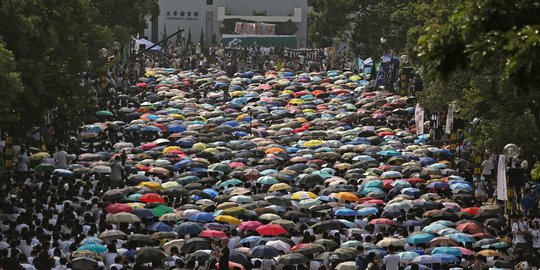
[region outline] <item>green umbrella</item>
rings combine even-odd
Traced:
[[[257,183],[265,185],[271,185],[279,183],[279,182],[276,178],[269,176],[262,176],[264,177],[260,177],[257,181]]]
[[[221,183],[218,186],[221,188],[232,186],[234,186],[244,183],[240,180],[235,178],[228,180]]]
[[[230,173],[232,171],[230,167],[226,164],[222,163],[215,163],[217,164],[213,164],[208,167],[209,169],[217,171],[220,171],[226,174]]]
[[[113,113],[109,111],[103,110],[105,111],[100,111],[96,112],[96,116],[113,116]]]
[[[35,170],[39,172],[43,172],[48,171],[46,172],[51,172],[57,168],[52,164],[48,163],[42,163],[37,166],[36,166]]]
[[[224,209],[221,214],[224,215],[236,216],[247,213],[246,212],[246,209],[245,209],[241,207],[232,207],[230,208]]]
[[[160,217],[168,213],[174,213],[174,212],[173,208],[162,205],[159,205],[157,206],[151,210],[152,212],[156,217]]]

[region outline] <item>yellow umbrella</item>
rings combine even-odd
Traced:
[[[307,119],[302,117],[297,117],[299,118],[295,118],[295,120],[301,123],[303,123],[307,122]]]
[[[197,143],[193,144],[192,149],[199,150],[205,150],[203,149],[207,148],[207,144],[199,142],[200,143]]]
[[[313,199],[317,198],[317,195],[311,192],[301,191],[300,191],[293,194],[292,193],[291,199],[296,200]]]
[[[141,186],[143,186],[155,191],[163,190],[163,188],[159,183],[155,182],[152,182],[148,181],[146,182],[142,182],[138,185]]]
[[[289,102],[289,104],[298,105],[303,104],[304,102],[304,100],[298,98],[294,98],[295,99],[291,99]]]
[[[350,192],[341,192],[334,194],[333,197],[343,200],[352,201],[358,201],[359,199],[359,197],[354,194]]]
[[[272,185],[269,189],[269,191],[274,192],[272,191],[286,190],[290,188],[291,188],[291,186],[285,183],[279,183]]]
[[[487,249],[486,250],[482,250],[478,252],[477,251],[477,255],[481,255],[487,257],[499,256],[499,252],[495,250]]]
[[[242,121],[247,117],[249,117],[249,115],[247,114],[242,114],[238,116],[237,115],[236,121]]]
[[[286,90],[282,91],[282,94],[287,95],[289,95],[290,93],[290,95],[294,94],[294,91],[290,90]]]
[[[321,140],[311,140],[309,141],[308,141],[304,143],[304,147],[317,147],[323,144],[325,142]]]
[[[314,113],[317,112],[313,109],[305,109],[304,108],[303,113]]]
[[[236,224],[237,225],[241,223],[241,220],[232,216],[228,215],[219,215],[215,217],[215,220],[221,222],[232,224]]]
[[[145,208],[145,204],[137,202],[133,202],[131,203],[127,203],[127,205],[134,209],[140,209]]]
[[[243,91],[235,91],[229,94],[233,97],[239,97],[243,95],[244,94]]]
[[[202,151],[204,152],[208,152],[214,154],[219,154],[219,150],[215,148],[207,148]]]
[[[162,152],[163,154],[167,154],[169,151],[176,150],[180,151],[181,150],[180,147],[176,146],[170,146],[165,148],[164,148]]]
[[[164,188],[162,189],[167,189],[169,188],[181,186],[178,182],[172,181],[164,183],[161,186]]]
[[[167,116],[172,117],[176,119],[184,120],[185,118],[183,115],[179,114],[170,114]]]

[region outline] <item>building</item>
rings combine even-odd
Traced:
[[[215,34],[216,42],[231,44],[252,45],[247,43],[257,42],[259,44],[267,42],[289,46],[293,44],[300,47],[305,47],[307,43],[307,21],[308,11],[307,0],[160,0],[160,14],[158,18],[149,21],[148,27],[143,34],[154,43],[158,41],[180,29],[184,29],[183,35],[185,39],[190,31],[193,43],[199,43],[201,32],[207,45],[211,43]],[[267,32],[252,32],[242,35],[238,34],[239,29],[261,29],[258,27],[266,27]]]

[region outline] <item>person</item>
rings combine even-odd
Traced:
[[[538,220],[534,220],[532,221],[532,225],[530,231],[530,232],[532,239],[533,248],[536,252],[540,254],[540,224]]]
[[[533,209],[535,206],[535,198],[532,194],[530,189],[525,189],[523,198],[522,198],[521,202],[521,206],[523,211],[523,215],[528,215],[530,210],[534,210]]]
[[[68,161],[68,157],[69,157],[68,153],[64,150],[62,145],[60,145],[57,147],[57,151],[53,156],[56,162],[57,168],[62,169],[66,169],[67,167]]]
[[[383,259],[383,264],[387,267],[384,269],[389,270],[398,270],[399,268],[400,256],[397,254],[395,254],[395,247],[391,245],[388,248],[388,253]]]
[[[525,249],[526,247],[527,242],[525,238],[528,233],[529,229],[528,225],[524,218],[520,218],[518,215],[514,215],[516,216],[513,216],[513,222],[511,228],[513,235],[514,253],[518,254],[521,250]]]
[[[22,148],[18,156],[17,157],[16,163],[15,170],[17,174],[22,176],[23,178],[28,173],[29,169],[28,167],[29,163],[29,159],[26,152],[26,149]]]
[[[121,156],[116,156],[114,161],[111,167],[110,183],[109,184],[111,188],[114,188],[119,186],[123,178],[124,168],[121,163]]]
[[[482,175],[484,178],[488,183],[489,184],[491,184],[492,176],[492,172],[494,168],[494,165],[492,159],[491,161],[491,157],[486,157],[482,163],[481,162]]]
[[[230,251],[228,245],[228,238],[223,238],[220,243],[220,246],[213,244],[213,248],[215,255],[218,259],[218,261],[219,265],[218,270],[229,270],[229,261]]]
[[[357,255],[355,259],[355,264],[358,270],[362,270],[366,269],[366,257],[364,254],[364,250],[363,246],[358,246],[357,249]]]

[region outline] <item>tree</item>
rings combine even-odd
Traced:
[[[0,82],[4,91],[2,91],[2,99],[0,99],[0,114],[4,116],[4,121],[9,122],[19,121],[21,118],[20,113],[17,108],[13,107],[11,101],[18,97],[24,91],[20,73],[16,72],[16,62],[13,54],[10,50],[6,49],[3,43],[0,43]]]
[[[202,46],[206,45],[205,44],[205,37],[202,27],[201,29],[199,41],[199,44]]]
[[[540,66],[540,19],[536,14],[540,14],[540,6],[537,1],[531,0],[512,1],[506,0],[457,0],[457,10],[439,23],[432,23],[423,29],[415,48],[417,56],[415,61],[419,66],[424,77],[440,80],[441,84],[456,85],[457,78],[462,81],[457,84],[460,88],[440,87],[428,88],[421,101],[428,106],[441,106],[440,101],[429,97],[451,94],[460,105],[460,114],[467,119],[479,118],[471,136],[476,144],[477,150],[487,149],[499,153],[504,145],[511,142],[520,145],[526,152],[540,154],[540,91],[538,91]]]
[[[11,115],[0,114],[0,122],[5,126],[15,126],[23,129],[29,126],[42,124],[45,111],[52,111],[65,128],[69,123],[75,124],[83,115],[90,98],[88,89],[80,85],[81,74],[89,69],[88,62],[98,63],[100,59],[99,52],[100,48],[111,48],[114,41],[122,41],[129,40],[130,34],[140,27],[146,16],[152,12],[152,3],[158,4],[156,0],[121,1],[105,0],[75,0],[71,1],[53,0],[43,1],[21,0],[0,1],[0,34],[4,42],[3,49],[11,52],[15,63],[7,66],[14,69],[10,74],[19,74],[22,87],[2,97],[2,102],[10,105],[2,108],[14,108],[16,113]]]

